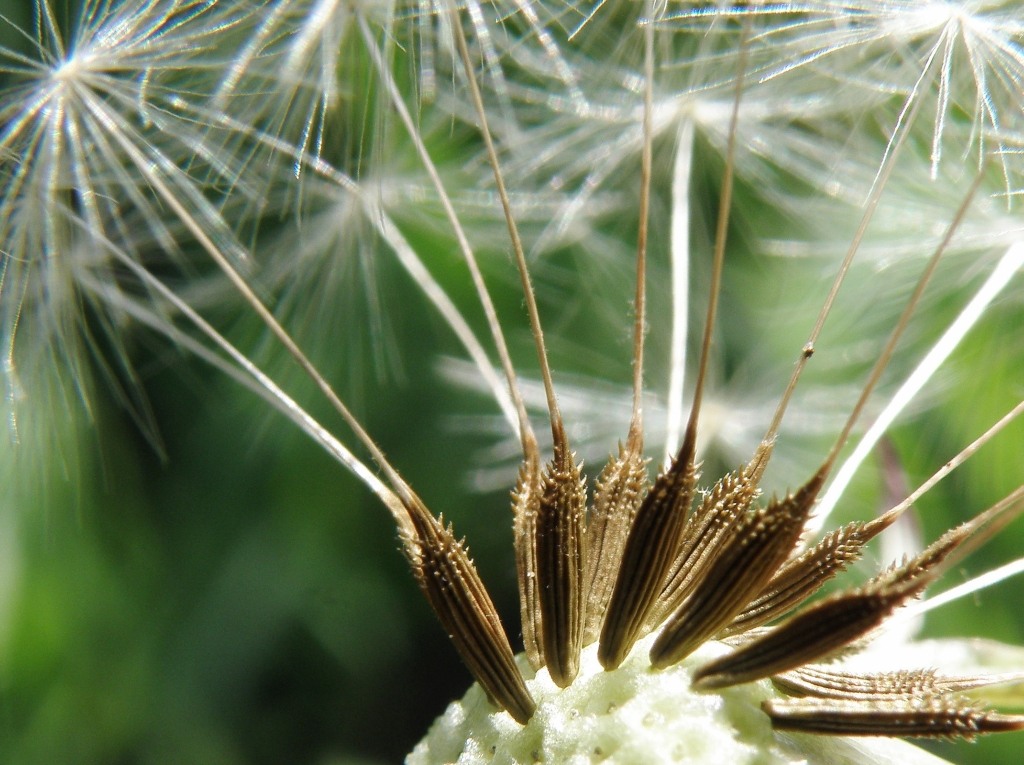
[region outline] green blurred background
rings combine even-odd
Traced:
[[[286,763],[325,765],[398,762],[470,679],[415,587],[387,514],[372,496],[289,424],[224,376],[142,329],[127,334],[140,388],[161,439],[157,445],[96,384],[90,412],[62,409],[42,386],[23,432],[47,435],[2,445],[0,479],[0,761],[17,765],[67,763],[84,765]],[[468,417],[494,415],[493,403],[457,388],[438,374],[438,359],[461,351],[402,270],[382,256],[374,274],[383,332],[370,334],[365,324],[343,322],[315,301],[297,333],[317,336],[315,359],[340,388],[385,452],[432,508],[457,524],[518,645],[508,489],[478,492],[468,486],[474,470],[493,465],[491,435],[457,425]],[[757,236],[786,225],[751,185],[740,189],[726,282],[716,384],[733,391],[779,392],[830,276],[832,264],[767,259],[753,248]],[[943,374],[930,412],[894,430],[892,438],[908,486],[920,480],[1021,397],[1022,302],[1011,295],[997,305]],[[628,380],[629,267],[597,262],[585,250],[566,251],[539,275],[555,370],[625,384]],[[920,503],[924,537],[930,540],[1020,484],[1022,430],[1018,426]],[[827,348],[851,348],[860,337],[877,346],[886,322],[872,311],[881,278],[872,266],[855,274],[807,386],[816,391],[867,365],[857,350],[849,363],[830,363]],[[927,632],[935,636],[984,636],[1024,646],[1020,584],[1011,582],[928,616]],[[913,340],[919,348],[936,334],[983,275],[961,260],[939,299],[929,302]],[[491,275],[519,363],[535,367],[521,319],[521,300],[497,242]],[[470,306],[469,285],[444,236],[405,221],[406,234],[439,258],[432,264],[452,297]],[[285,366],[246,310],[229,303],[213,311],[219,324],[243,345],[260,348],[275,369]],[[970,745],[937,745],[937,751],[959,762],[1017,762],[1022,739],[1011,736]],[[951,582],[1020,555],[1022,527],[1017,523],[948,577]],[[700,145],[694,193],[707,240],[721,167],[712,149]],[[842,508],[845,517],[863,517],[881,508],[877,469],[869,466]],[[807,473],[829,436],[802,437],[788,472],[775,476],[769,490],[781,491]],[[651,353],[664,352],[664,281],[654,282]],[[667,211],[655,209],[655,247],[665,248]],[[299,383],[300,399],[333,426],[329,413]],[[628,241],[633,234],[630,221],[608,224],[606,234]],[[729,461],[710,453],[708,476]],[[587,422],[570,422],[570,434],[586,432]]]

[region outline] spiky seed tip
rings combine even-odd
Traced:
[[[621,664],[640,635],[650,612],[663,588],[680,545],[688,511],[694,494],[698,475],[693,461],[692,444],[685,443],[680,453],[669,468],[659,476],[641,504],[627,537],[619,570],[600,636],[598,655],[603,666],[610,670]]]
[[[727,531],[739,523],[759,494],[759,489],[749,470],[741,469],[724,476],[706,493],[697,509],[687,518],[682,540],[675,557],[668,580],[647,619],[647,628],[654,629],[661,625],[669,615],[677,610],[693,590],[698,580],[721,547],[720,542]]]
[[[695,675],[695,687],[704,690],[717,689],[770,676],[828,656],[849,645],[880,625],[900,603],[919,592],[924,586],[905,585],[888,587],[869,585],[830,597],[728,655],[701,668]]]
[[[414,498],[407,506],[411,522],[411,530],[404,535],[403,546],[417,581],[436,615],[451,638],[460,656],[493,703],[506,710],[518,723],[525,724],[534,713],[536,705],[525,685],[521,671],[515,662],[511,648],[497,612],[462,541],[456,539],[450,526],[445,526],[442,519],[436,519]]]
[[[969,535],[969,524],[949,532],[912,559],[879,575],[864,585],[826,598],[764,635],[744,645],[732,653],[701,668],[695,674],[695,687],[704,690],[717,689],[774,675],[827,657],[865,636],[880,625],[897,607],[921,593],[934,578],[940,565]]]
[[[553,458],[541,479],[541,492],[536,521],[537,586],[542,625],[541,644],[544,660],[553,679],[561,687],[567,687],[576,676],[583,635],[585,584],[585,535],[586,488],[574,456],[565,445],[556,442]]]
[[[539,466],[532,461],[523,461],[512,497],[514,546],[521,619],[525,652],[531,667],[536,670],[543,666],[542,647],[542,629],[539,598],[537,587],[536,534],[536,519],[540,501]]]
[[[587,610],[583,644],[589,644],[598,638],[605,613],[610,600],[629,529],[647,488],[647,460],[636,450],[620,444],[618,456],[610,460],[598,478],[593,507],[586,527],[587,561]]]
[[[892,736],[971,739],[980,734],[1024,730],[1024,715],[1008,715],[973,708],[956,695],[901,700],[894,702],[834,701],[827,703],[787,700],[766,700],[762,705],[776,729],[811,733],[850,736]]]
[[[869,522],[852,522],[828,534],[818,543],[799,556],[787,562],[772,579],[761,594],[718,636],[723,637],[744,632],[767,623],[790,612],[818,591],[834,577],[860,558],[867,543],[895,520],[895,516],[883,517]]]
[[[796,493],[748,515],[728,531],[719,542],[719,550],[699,575],[693,592],[663,628],[651,650],[651,662],[655,667],[663,668],[680,660],[731,622],[767,584],[792,551],[800,536],[824,478],[820,472]]]

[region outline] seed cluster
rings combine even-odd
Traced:
[[[735,649],[699,667],[692,678],[696,690],[713,690],[770,677],[783,692],[798,698],[765,702],[764,710],[777,728],[838,735],[953,736],[1024,729],[1024,715],[999,715],[977,709],[960,693],[987,683],[984,677],[942,677],[931,671],[848,673],[818,664],[854,647],[902,604],[916,596],[946,568],[967,540],[1021,508],[1015,495],[944,535],[910,560],[887,569],[863,585],[840,591],[790,616],[825,583],[861,555],[867,542],[897,519],[899,508],[871,522],[848,524],[801,553],[800,539],[825,475],[821,469],[796,492],[761,506],[755,479],[771,448],[763,446],[749,465],[722,478],[695,503],[696,468],[684,445],[678,458],[645,490],[643,459],[625,448],[602,471],[588,525],[584,525],[585,488],[571,453],[559,450],[538,481],[524,465],[515,495],[517,546],[527,564],[518,571],[526,634],[540,636],[528,657],[535,670],[546,665],[555,684],[570,686],[579,665],[580,646],[593,641],[593,627],[603,619],[597,656],[607,670],[618,667],[639,637],[658,631],[649,653],[652,666],[660,669],[680,662],[708,640],[722,640]],[[415,533],[405,543],[420,584],[467,664],[491,699],[524,724],[535,709],[496,614],[462,543],[421,509]],[[783,618],[778,627],[759,626]]]
[[[524,459],[513,495],[513,527],[523,633],[527,659],[534,670],[544,667],[557,687],[569,688],[579,672],[581,649],[597,641],[596,658],[607,672],[621,666],[641,638],[656,632],[649,650],[650,667],[661,670],[678,664],[711,640],[723,641],[733,650],[695,668],[693,688],[707,692],[770,677],[797,699],[769,700],[762,707],[776,727],[824,734],[969,737],[979,733],[1024,729],[1024,715],[1001,715],[977,710],[960,695],[964,688],[985,684],[985,678],[846,673],[816,666],[854,648],[901,606],[918,595],[970,546],[1023,510],[1024,487],[939,539],[915,557],[892,566],[865,583],[801,608],[819,589],[863,554],[865,545],[911,506],[908,500],[873,521],[849,524],[807,548],[812,511],[841,450],[982,179],[978,173],[921,277],[833,447],[815,473],[796,492],[762,503],[760,483],[771,456],[780,420],[860,240],[855,237],[768,430],[749,462],[698,493],[697,430],[724,258],[737,125],[745,65],[745,44],[741,42],[714,251],[713,273],[692,407],[681,445],[673,460],[649,483],[640,416],[643,358],[646,221],[642,213],[637,258],[636,323],[634,329],[634,412],[628,438],[601,473],[592,504],[588,509],[587,485],[568,442],[554,390],[530,278],[460,24],[453,27],[498,190],[503,203],[544,382],[553,446],[552,459],[543,469],[524,409],[519,410]],[[515,664],[504,630],[461,542],[427,522],[414,521],[403,540],[418,580],[473,674],[490,699],[524,725],[537,708]],[[641,209],[650,186],[650,77],[644,107],[645,150],[642,157]],[[905,134],[900,135],[883,161],[878,176],[886,178]],[[430,516],[417,498],[404,498],[409,514]],[[862,232],[877,206],[881,183],[865,208]],[[653,61],[653,39],[647,35],[645,53],[649,68]]]

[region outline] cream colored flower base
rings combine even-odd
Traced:
[[[728,650],[720,643],[708,643],[687,660],[667,670],[652,670],[647,655],[652,637],[640,642],[622,667],[606,673],[596,659],[596,644],[584,649],[579,676],[568,689],[557,689],[543,669],[527,683],[538,704],[537,712],[525,728],[489,703],[480,687],[474,684],[462,700],[453,702],[407,758],[407,765],[459,763],[583,765],[591,763],[618,763],[622,765],[658,765],[662,763],[707,763],[711,765],[794,765],[801,763],[828,765],[934,765],[945,762],[904,741],[892,739],[826,737],[775,733],[760,708],[761,700],[777,695],[769,682],[751,683],[714,693],[695,693],[689,689],[692,668]],[[522,661],[527,678],[532,674]]]

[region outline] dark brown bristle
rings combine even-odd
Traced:
[[[927,696],[923,698],[890,703],[880,702],[831,702],[827,703],[787,700],[782,701],[774,700],[765,701],[762,706],[776,729],[809,733],[849,736],[895,736],[941,738],[974,738],[977,734],[1024,730],[1024,716],[1000,714],[976,709],[954,696]]]
[[[687,513],[692,500],[697,478],[691,451],[686,453],[686,444],[667,471],[660,474],[640,506],[629,532],[617,577],[601,633],[598,654],[599,661],[608,670],[620,665],[640,635],[650,610],[663,587],[681,540]]]
[[[721,633],[720,638],[741,633],[774,620],[790,612],[818,591],[835,576],[861,557],[865,546],[874,536],[889,525],[895,517],[868,522],[853,522],[828,534],[816,545],[784,565],[760,595]]]
[[[720,543],[720,550],[697,576],[697,581],[691,595],[666,623],[651,649],[651,662],[656,667],[670,666],[683,658],[729,623],[765,585],[791,553],[801,534],[821,485],[822,476],[818,474],[797,493],[749,514],[729,530]]]
[[[539,504],[539,467],[534,463],[525,460],[520,469],[516,487],[512,493],[513,515],[513,536],[519,594],[521,621],[525,652],[530,665],[536,670],[543,666],[540,609],[537,587],[536,538],[536,520]]]
[[[586,489],[573,455],[562,440],[555,443],[553,459],[541,479],[541,494],[536,520],[536,551],[538,596],[542,626],[541,642],[544,660],[553,681],[563,688],[572,682],[578,672],[583,636],[585,585],[585,527]]]
[[[455,538],[450,527],[432,516],[416,499],[407,504],[412,530],[403,541],[405,551],[417,581],[436,615],[453,642],[460,656],[492,701],[509,712],[514,719],[524,725],[534,713],[536,705],[515,662],[511,648],[497,612],[463,544]]]
[[[638,452],[628,446],[620,446],[619,455],[610,460],[598,479],[593,506],[586,528],[587,552],[587,577],[588,589],[586,622],[584,632],[584,645],[590,644],[598,638],[620,565],[629,529],[647,488],[647,461]]]
[[[696,511],[687,518],[682,540],[666,584],[648,618],[648,626],[651,630],[661,624],[669,614],[678,609],[695,585],[699,574],[705,570],[710,560],[719,549],[722,536],[739,522],[759,493],[756,482],[752,480],[748,471],[742,469],[723,476],[704,497]]]

